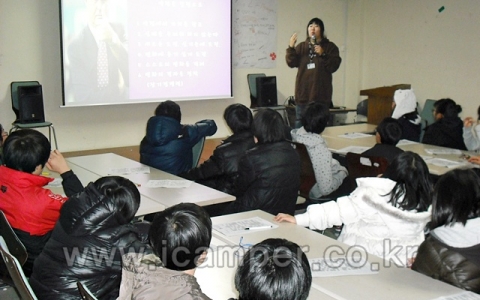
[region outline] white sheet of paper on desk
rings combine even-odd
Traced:
[[[342,148],[336,151],[336,152],[345,154],[349,152],[360,154],[364,152],[369,149],[370,149],[369,147],[357,146],[349,146]]]
[[[47,185],[47,187],[62,187],[62,178],[55,178],[54,180]]]
[[[192,185],[192,181],[186,180],[149,180],[146,185],[146,187],[151,188],[186,188]]]
[[[433,148],[425,148],[425,152],[432,155],[461,155],[462,153],[460,150],[456,149],[451,149]]]
[[[362,133],[358,132],[354,132],[352,133],[347,133],[340,135],[339,136],[339,137],[351,139],[356,139],[361,138],[372,137],[372,135],[370,134]]]
[[[438,158],[432,158],[430,159],[425,159],[425,161],[426,163],[431,164],[442,167],[449,168],[455,168],[464,165],[468,164],[464,162],[462,162],[454,161],[446,159]]]
[[[331,277],[336,276],[359,275],[369,275],[379,273],[375,270],[372,270],[372,266],[369,262],[365,262],[361,260],[350,258],[344,258],[341,257],[333,259],[323,258],[319,258],[309,259],[310,266],[312,274],[312,277]],[[355,263],[361,261],[361,264]]]
[[[432,299],[435,300],[469,300],[480,299],[480,295],[474,293],[469,291],[463,291],[465,292],[460,292],[460,293],[447,296],[442,296],[438,298]]]
[[[121,175],[140,174],[149,174],[150,172],[150,167],[146,166],[140,166],[142,167],[124,168],[110,168],[108,172],[109,175]]]
[[[227,223],[213,225],[213,229],[214,229],[227,236],[231,236],[241,234],[245,234],[264,230],[268,230],[279,227],[277,225],[272,223],[259,217],[252,217],[254,218],[245,219]]]
[[[409,140],[403,139],[399,141],[396,146],[401,146],[414,144],[418,144],[420,143]]]

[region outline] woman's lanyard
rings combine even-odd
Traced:
[[[309,44],[309,54],[311,64],[313,61],[313,59],[316,55],[316,53],[314,51],[314,45],[310,43]]]

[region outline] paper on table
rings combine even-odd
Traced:
[[[339,137],[351,139],[356,139],[361,138],[372,137],[372,135],[370,134],[355,132],[351,133],[347,133],[340,135],[339,136]]]
[[[54,180],[47,185],[47,187],[62,187],[62,178],[55,178]]]
[[[374,274],[378,273],[378,270],[373,269],[371,264],[362,260],[360,265],[358,259],[350,258],[344,258],[340,257],[333,259],[323,258],[319,258],[309,259],[309,263],[311,268],[312,277],[331,277],[335,276],[358,275],[367,275]]]
[[[459,162],[446,159],[438,158],[432,158],[428,159],[425,159],[425,162],[429,164],[431,164],[442,167],[449,168],[453,168],[458,167],[463,165],[467,165],[467,163],[465,162]]]
[[[429,154],[436,155],[434,154],[441,155],[446,155],[450,154],[457,155],[461,155],[462,153],[460,150],[456,149],[451,149],[433,148],[425,148],[425,152],[426,152]]]
[[[149,180],[146,185],[146,187],[151,188],[186,188],[190,186],[192,182],[188,180]]]
[[[433,299],[434,300],[467,300],[480,299],[480,295],[474,293],[469,291],[464,291],[459,293],[447,296],[443,296]]]
[[[108,172],[109,175],[120,175],[139,174],[149,174],[150,172],[150,167],[146,166],[140,166],[142,167],[124,168],[110,168]]]
[[[349,152],[351,152],[355,153],[360,154],[364,152],[369,149],[370,149],[369,147],[359,146],[348,146],[335,151],[338,153],[342,153],[345,154]]]
[[[409,140],[403,139],[399,141],[396,146],[398,147],[399,146],[409,145],[414,144],[418,144],[420,143]]]
[[[276,228],[279,226],[274,224],[259,217],[252,217],[254,218],[244,219],[232,222],[214,225],[213,228],[223,234],[229,236],[248,233]],[[260,229],[254,229],[258,227]]]

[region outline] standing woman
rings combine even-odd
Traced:
[[[452,100],[453,99],[446,98],[435,101],[434,105],[434,111],[433,111],[435,122],[427,127],[426,128],[422,143],[462,150],[467,150],[462,136],[463,130],[463,123],[458,114],[462,111],[462,107]]]
[[[298,68],[295,87],[296,117],[296,128],[301,127],[301,117],[306,108],[307,104],[311,102],[319,102],[328,107],[332,107],[332,94],[333,90],[332,83],[332,75],[339,67],[341,63],[338,47],[327,39],[325,35],[325,29],[323,21],[318,18],[314,18],[308,23],[306,32],[307,36],[306,40],[295,46],[297,39],[297,32],[292,35],[289,42],[289,46],[286,51],[286,62],[289,67],[294,68]]]

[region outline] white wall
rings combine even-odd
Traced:
[[[233,99],[227,99],[180,103],[185,124],[208,118],[215,119],[220,128],[214,137],[224,137],[229,133],[222,119],[223,111],[230,103],[250,104],[246,74],[259,72],[277,76],[280,102],[294,93],[296,70],[288,68],[284,61],[285,51],[289,38],[295,30],[303,37],[308,20],[316,16],[324,21],[328,37],[340,48],[343,61],[341,67],[334,75],[334,104],[354,107],[360,98],[358,90],[400,83],[411,83],[420,103],[429,98],[451,97],[464,107],[463,116],[474,115],[480,102],[475,98],[480,77],[478,53],[480,49],[480,41],[476,32],[480,25],[478,0],[297,0],[278,0],[277,68],[273,69],[238,69],[233,72]],[[156,104],[125,105],[76,108],[61,108],[61,74],[58,0],[0,0],[0,121],[7,129],[15,117],[11,108],[9,83],[13,81],[38,80],[43,86],[46,118],[54,123],[61,151],[103,148],[138,144],[143,136],[147,119],[153,114]],[[441,14],[437,11],[442,5],[446,8]]]

